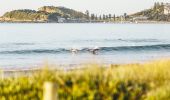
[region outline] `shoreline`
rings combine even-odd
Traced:
[[[114,22],[79,22],[71,23],[67,22],[63,23],[53,22],[31,22],[23,21],[19,22],[11,21],[7,22],[9,21],[0,21],[0,23],[4,23],[15,24],[170,24],[170,22],[164,21],[140,21],[134,22],[124,21],[120,22],[122,21]]]
[[[15,78],[22,76],[30,76],[37,72],[40,72],[44,70],[49,70],[56,71],[67,72],[71,71],[82,70],[87,68],[91,68],[88,66],[97,66],[103,68],[110,68],[126,66],[136,66],[134,65],[138,66],[147,64],[157,62],[166,61],[170,61],[170,58],[159,58],[161,59],[149,60],[145,62],[139,63],[140,62],[136,63],[129,63],[113,64],[98,64],[94,63],[78,64],[61,66],[57,65],[45,64],[41,66],[37,67],[39,66],[33,68],[33,67],[28,68],[24,68],[20,69],[21,68],[9,69],[0,69],[0,75],[1,79],[14,77]]]

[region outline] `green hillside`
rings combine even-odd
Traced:
[[[24,20],[22,21],[27,20],[32,20],[30,21],[37,20],[46,20],[48,17],[48,13],[42,12],[38,12],[34,10],[30,10],[26,9],[24,10],[16,10],[9,12],[5,13],[3,16],[4,18],[8,18],[12,20]]]
[[[30,22],[35,21],[39,21],[40,23],[40,21],[44,22],[49,21],[58,21],[58,18],[65,18],[65,19],[69,18],[76,19],[80,18],[81,19],[86,17],[86,15],[80,12],[76,11],[75,10],[63,7],[46,6],[39,8],[38,11],[26,9],[20,10],[14,10],[6,13],[1,17],[6,21],[32,21]]]

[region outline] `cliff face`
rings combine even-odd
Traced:
[[[58,13],[56,12],[61,13],[57,8],[58,7],[50,6],[43,6],[45,7],[38,8],[38,12],[39,11],[50,13]]]
[[[62,16],[60,17],[73,18],[85,18],[86,16],[84,13],[76,11],[75,10],[63,7],[59,7],[49,6],[45,6],[38,9],[38,10],[42,12],[51,13],[56,13],[60,15]]]
[[[9,12],[8,12],[3,15],[1,20],[5,21],[18,22],[46,22],[50,21],[51,23],[51,21],[56,22],[58,21],[58,18],[85,18],[86,15],[80,12],[70,9],[62,7],[46,6],[39,8],[38,11],[26,9],[22,10],[16,10]]]

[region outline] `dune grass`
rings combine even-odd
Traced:
[[[46,80],[57,84],[57,92],[59,100],[169,100],[170,98],[170,60],[161,60],[159,61],[155,61],[143,64],[139,64],[117,65],[113,65],[107,68],[95,64],[85,65],[87,67],[82,69],[76,70],[64,71],[50,70],[50,66],[47,65],[48,69],[44,69],[39,71],[37,71],[30,76],[21,76],[17,78],[7,78],[0,81],[0,100],[42,100],[43,94],[43,84]]]

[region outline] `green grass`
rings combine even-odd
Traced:
[[[108,68],[99,67],[99,65],[85,65],[87,68],[78,70],[67,71],[69,72],[61,71],[55,71],[48,69],[42,70],[35,73],[31,76],[27,77],[21,75],[20,77],[16,78],[7,78],[0,81],[0,100],[42,100],[43,94],[43,83],[47,81],[53,82],[53,83],[57,84],[57,92],[59,100],[169,100],[170,98],[170,60],[161,60],[143,64],[139,64],[117,65],[113,65]],[[50,67],[51,66],[45,66]]]

